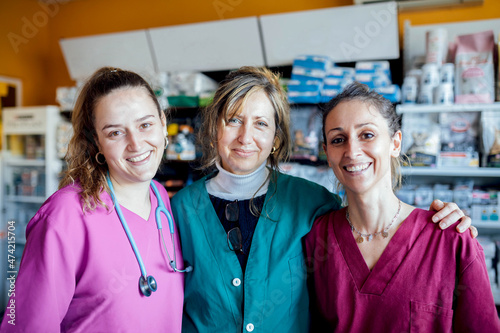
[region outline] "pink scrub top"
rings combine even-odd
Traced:
[[[152,209],[147,221],[123,207],[122,211],[142,257],[148,275],[154,275],[159,288],[149,297],[142,296],[138,284],[141,274],[138,262],[115,210],[108,211],[101,206],[83,215],[77,186],[68,186],[54,193],[42,206],[27,226],[27,240],[15,286],[15,293],[9,301],[16,305],[13,312],[7,308],[0,331],[8,332],[181,332],[184,280],[183,273],[172,272],[157,229],[155,218],[157,202],[154,192],[150,189]],[[174,255],[166,216],[162,215],[163,234],[170,256]],[[176,257],[179,267],[183,266],[177,230],[175,234]],[[170,212],[170,202],[165,188],[156,183],[166,207]],[[110,196],[102,192],[101,197],[108,207],[113,208]]]

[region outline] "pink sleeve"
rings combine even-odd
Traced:
[[[453,332],[500,332],[500,323],[493,297],[485,262],[484,252],[478,243],[474,240],[474,245],[478,247],[476,258],[466,267],[460,275],[455,291],[456,306],[454,312]]]
[[[53,223],[49,217],[38,212],[28,225],[27,240],[15,285],[15,291],[9,300],[1,328],[1,332],[59,332],[61,323],[67,311],[75,290],[75,263],[70,246],[77,245],[67,243],[57,227],[57,223]]]

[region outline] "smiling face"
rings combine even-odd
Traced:
[[[141,88],[121,88],[113,91],[99,100],[95,108],[95,128],[98,138],[99,151],[104,155],[112,179],[119,184],[127,184],[141,182],[149,182],[155,175],[161,161],[165,145],[166,129],[166,121],[160,117],[157,107],[145,89]]]
[[[345,187],[346,191],[360,194],[372,189],[392,189],[391,166],[391,158],[399,156],[401,144],[401,132],[397,131],[391,138],[387,122],[376,108],[367,103],[357,100],[342,101],[332,109],[325,120],[325,126],[326,142],[324,146],[329,164],[338,180]]]
[[[252,173],[254,171],[268,159],[275,140],[276,127],[275,122],[275,111],[269,99],[263,91],[257,91],[249,96],[241,111],[236,114],[226,122],[223,120],[219,123],[218,130],[219,139],[217,146],[222,168],[229,172],[240,175]]]

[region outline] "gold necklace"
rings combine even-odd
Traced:
[[[359,231],[352,223],[349,218],[349,212],[347,207],[346,212],[346,218],[351,228],[351,231],[353,231],[360,235],[358,237],[356,240],[357,243],[362,243],[365,237],[368,242],[372,240],[374,236],[381,234],[383,238],[387,238],[389,235],[388,231],[392,226],[397,219],[400,213],[401,207],[401,202],[399,199],[399,206],[397,211],[391,222],[386,228],[381,231],[373,233],[367,234],[365,234]]]

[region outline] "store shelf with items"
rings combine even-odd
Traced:
[[[166,188],[169,195],[171,198],[178,191],[184,187],[190,185],[190,184],[203,176],[202,172],[198,168],[197,160],[192,161],[170,160],[166,160],[160,167],[155,176],[155,180],[159,182]]]
[[[500,183],[500,168],[489,168],[485,167],[473,168],[468,168],[464,167],[460,168],[442,168],[420,167],[403,167],[402,170],[403,175],[410,176],[417,176],[454,177],[463,177],[486,178],[493,178],[498,177]]]
[[[9,247],[8,252],[11,256],[2,255],[2,267],[8,267],[8,271],[16,272],[20,261],[26,240],[25,235],[26,226],[46,199],[57,190],[60,172],[63,164],[57,153],[57,131],[61,118],[59,108],[54,106],[3,108],[2,113],[3,126],[2,141],[2,185],[0,189],[2,193],[1,211],[2,217],[0,229],[8,236],[8,243],[3,239],[2,249]],[[6,301],[6,289],[2,283],[0,303]],[[3,270],[1,274],[5,274],[6,270]],[[1,277],[5,282],[5,276]],[[6,262],[8,257],[10,261]]]
[[[411,204],[422,207],[428,207],[433,199],[439,199],[443,201],[456,202],[463,211],[472,218],[472,223],[477,227],[489,233],[492,232],[500,234],[500,203],[499,199],[500,189],[500,169],[496,170],[491,170],[481,173],[479,169],[487,169],[483,168],[471,169],[469,173],[465,170],[451,170],[427,168],[406,168],[403,168],[403,187],[398,191],[398,195],[404,201]]]
[[[403,117],[403,151],[409,155],[413,165],[420,167],[407,172],[415,175],[419,173],[426,176],[439,175],[448,176],[483,177],[493,177],[498,176],[497,167],[499,158],[493,147],[499,145],[497,132],[497,128],[500,124],[500,102],[488,104],[453,104],[449,105],[427,104],[402,104],[396,106],[396,112]]]
[[[167,190],[171,198],[179,190],[201,177],[200,173],[196,171],[199,154],[199,150],[195,143],[195,138],[196,132],[199,127],[199,114],[202,107],[184,107],[177,106],[166,109],[168,137],[169,142],[165,154],[164,159],[155,177]]]
[[[463,112],[486,111],[500,111],[500,102],[496,102],[489,104],[451,104],[447,105],[435,104],[400,104],[396,105],[396,111],[398,114],[411,113],[432,113],[455,112]]]
[[[413,165],[433,159],[425,160],[430,156],[435,156],[435,162],[430,166],[419,166],[403,167],[404,184],[403,193],[414,195],[416,205],[420,203],[425,206],[429,200],[436,198],[456,202],[472,219],[473,224],[480,229],[481,233],[495,237],[500,234],[500,203],[497,196],[500,191],[500,168],[494,167],[487,167],[488,162],[484,155],[491,155],[490,148],[485,149],[485,136],[481,133],[489,124],[484,120],[489,118],[485,118],[500,111],[500,102],[489,104],[463,104],[441,105],[432,104],[420,105],[401,104],[396,106],[397,113],[403,116],[403,140],[414,140],[415,145],[417,139],[415,135],[421,132],[437,135],[437,143],[426,138],[425,145],[429,147],[435,147],[432,153],[425,149],[423,143],[417,144],[421,148],[417,151],[423,155],[415,157],[415,152],[409,153],[403,150],[414,159]],[[464,142],[469,143],[468,150],[473,151],[475,162],[470,166],[464,165],[463,157],[458,157],[456,161],[444,160],[449,156],[445,150],[450,148],[459,147]],[[418,125],[408,126],[410,121],[404,119],[407,114],[412,116],[411,121],[418,120],[414,115],[428,115],[434,117],[434,113],[436,117],[436,125],[430,121],[429,126],[422,126]],[[453,118],[453,122],[469,125],[462,128],[453,129],[451,123],[441,121]],[[456,139],[455,146],[450,145],[449,137]],[[409,129],[415,130],[411,137],[407,134]],[[476,121],[467,123],[469,119]],[[462,156],[459,151],[456,156]],[[463,136],[467,132],[468,137]],[[406,147],[410,146],[407,141]]]

